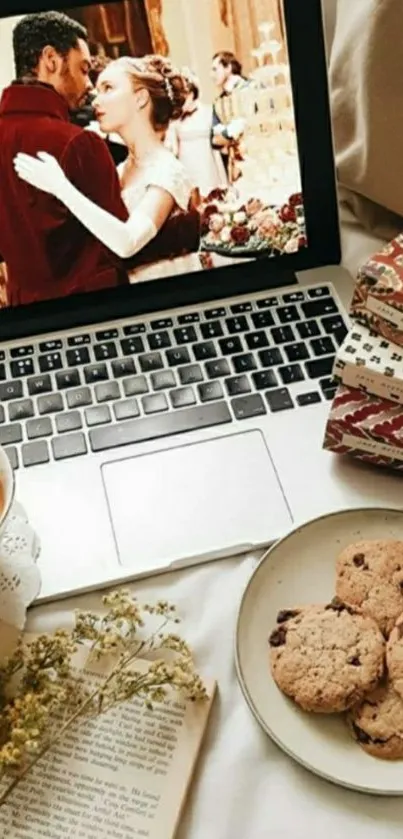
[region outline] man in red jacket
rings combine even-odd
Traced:
[[[13,42],[17,81],[4,90],[0,103],[0,254],[6,265],[8,303],[13,306],[53,298],[60,298],[70,294],[109,288],[129,281],[121,261],[86,230],[57,199],[30,186],[18,178],[13,167],[14,156],[20,151],[35,155],[43,149],[56,157],[72,183],[96,203],[122,220],[127,219],[127,212],[121,198],[119,181],[112,158],[104,141],[93,133],[70,123],[70,110],[77,109],[92,85],[89,78],[90,60],[86,29],[60,12],[45,12],[25,16],[14,28]]]

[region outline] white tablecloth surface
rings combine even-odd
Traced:
[[[297,765],[277,748],[258,726],[246,705],[237,682],[233,651],[236,619],[241,596],[256,563],[252,557],[210,563],[178,573],[156,577],[133,586],[140,598],[167,599],[176,604],[182,618],[181,632],[192,645],[199,670],[217,679],[219,688],[206,737],[177,839],[345,839],[401,839],[403,828],[403,799],[370,797],[338,788],[316,777]],[[28,629],[46,631],[70,624],[72,608],[94,608],[99,601],[99,594],[40,607],[30,612]]]

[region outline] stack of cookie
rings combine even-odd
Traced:
[[[359,270],[350,311],[354,324],[338,351],[332,375],[339,384],[331,408],[324,439],[324,448],[340,454],[349,454],[374,464],[403,470],[403,236],[399,236],[376,254]]]
[[[330,714],[344,713],[351,735],[367,753],[382,759],[403,759],[403,541],[362,541],[346,547],[336,560],[336,596],[329,604],[290,608],[279,613],[276,627],[269,637],[271,672],[279,688],[305,711]]]

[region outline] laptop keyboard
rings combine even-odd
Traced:
[[[336,351],[348,330],[329,286],[316,286],[279,295],[162,318],[132,322],[112,328],[31,343],[0,351],[0,444],[5,446],[13,468],[33,466],[103,451],[139,442],[311,405],[333,397],[336,388],[330,376]]]

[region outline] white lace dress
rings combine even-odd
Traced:
[[[145,194],[148,187],[157,185],[167,191],[173,198],[178,208],[185,212],[188,208],[193,186],[190,182],[183,166],[171,152],[162,146],[159,150],[150,155],[136,171],[131,184],[122,188],[122,197],[129,213],[138,207]],[[130,283],[159,279],[201,269],[201,265],[198,253],[193,253],[184,256],[180,256],[169,259],[164,259],[135,268],[129,272]],[[122,183],[125,166],[125,162],[118,166],[118,174]]]

